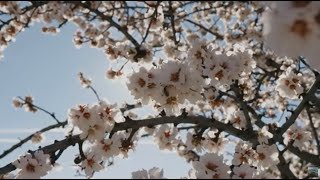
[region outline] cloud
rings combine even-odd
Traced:
[[[0,138],[0,143],[14,144],[20,142],[20,140],[16,138]],[[46,139],[42,141],[40,141],[42,142],[37,144],[41,145],[39,144],[44,144],[48,142],[52,142],[55,140],[49,139],[50,140]],[[30,140],[26,143],[31,143],[31,140]],[[35,145],[37,145],[36,143]]]
[[[36,129],[32,128],[28,129],[24,129],[20,128],[22,129],[0,129],[0,134],[31,134],[36,132],[40,130],[41,129]],[[63,129],[59,128],[60,129],[54,129],[47,132],[51,133],[63,133],[64,131]]]
[[[6,138],[0,138],[0,143],[11,143],[9,144],[13,143],[11,144],[19,142],[19,140],[18,139],[14,139],[10,138],[12,139]]]

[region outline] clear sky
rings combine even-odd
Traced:
[[[93,85],[101,97],[105,98],[112,102],[117,102],[119,103],[127,101],[131,102],[132,98],[129,94],[123,82],[113,82],[105,78],[105,73],[109,66],[107,58],[101,51],[87,47],[76,49],[71,39],[76,28],[72,25],[68,25],[64,27],[58,35],[45,35],[40,32],[41,26],[37,24],[18,35],[15,43],[11,43],[4,53],[4,58],[0,63],[0,152],[10,147],[16,142],[18,138],[23,138],[32,132],[54,123],[54,120],[46,114],[39,112],[34,114],[26,112],[22,109],[13,109],[12,102],[13,97],[31,95],[34,97],[36,104],[56,114],[57,118],[61,120],[65,120],[67,116],[67,110],[79,103],[96,103],[96,98],[92,92],[81,87],[77,75],[80,71],[93,79]],[[96,174],[94,177],[99,178],[131,178],[131,172],[144,168],[147,169],[157,166],[164,169],[166,177],[179,178],[186,175],[191,166],[185,162],[185,160],[172,153],[161,152],[156,146],[151,143],[153,139],[149,138],[142,141],[135,152],[127,159],[116,159],[114,166],[108,168],[104,171]],[[73,161],[77,148],[72,147],[66,151],[58,161],[64,168],[62,171],[52,171],[46,178],[74,178],[76,173]],[[24,154],[28,149],[36,150],[39,145],[34,145],[29,143],[9,155],[5,158],[0,160],[0,167],[1,167],[14,160],[20,155]],[[63,138],[63,132],[52,132],[46,134],[46,141],[42,145],[51,144],[54,140]]]

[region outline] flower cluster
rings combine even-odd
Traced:
[[[249,145],[241,143],[238,143],[236,147],[233,161],[231,162],[235,165],[248,164],[255,166],[262,170],[268,169],[271,165],[275,165],[279,163],[278,156],[278,150],[276,145],[271,145],[261,144],[256,147],[256,150],[253,150]]]
[[[305,131],[300,127],[295,124],[289,128],[287,132],[287,136],[285,136],[285,140],[284,140],[286,144],[288,144],[293,141],[293,143],[292,145],[300,149],[301,151],[306,149],[308,147],[310,139],[311,141],[312,139],[311,132],[307,131]]]
[[[194,103],[196,101],[201,99],[201,92],[203,83],[203,79],[201,78],[200,74],[195,72],[188,68],[188,65],[185,63],[181,63],[177,61],[170,61],[167,63],[162,64],[160,68],[152,68],[149,70],[143,67],[137,72],[133,74],[129,77],[129,81],[127,85],[130,92],[134,95],[136,99],[140,99],[143,104],[151,103],[160,105],[159,110],[163,109],[166,111],[167,115],[178,114],[180,113],[180,109],[186,101]],[[167,73],[160,73],[165,72]]]
[[[129,150],[134,150],[136,145],[137,138],[137,134],[135,133],[131,139],[128,139],[131,133],[129,131],[128,133],[124,131],[120,131],[112,135],[112,137],[94,141],[94,143],[89,144],[89,146],[84,154],[84,157],[81,157],[81,164],[78,166],[85,172],[86,176],[90,178],[91,177],[93,176],[95,172],[98,172],[105,168],[105,163],[109,160],[117,156],[117,157],[126,158],[128,157]]]
[[[301,74],[300,76],[296,74],[291,70],[288,71],[284,71],[286,72],[281,75],[280,75],[278,80],[277,81],[276,89],[279,93],[280,96],[287,98],[293,99],[297,99],[298,97],[303,91],[304,90],[300,83],[301,83],[302,79]]]
[[[25,111],[29,112],[33,112],[33,113],[37,112],[38,109],[33,105],[34,98],[31,96],[26,96],[24,100],[22,99],[14,98],[12,103],[15,108],[20,108],[24,107],[25,109]]]
[[[81,130],[80,138],[89,140],[90,142],[99,141],[105,137],[105,133],[111,131],[115,123],[115,118],[118,112],[118,109],[116,109],[116,104],[110,104],[104,101],[102,101],[97,104],[92,106],[88,105],[79,105],[75,108],[69,110],[69,115],[68,122]]]
[[[87,177],[92,177],[94,173],[104,169],[106,161],[116,156],[124,157],[122,158],[128,157],[129,150],[134,150],[136,144],[137,132],[132,136],[130,132],[120,131],[116,132],[113,134],[110,133],[112,130],[116,122],[122,121],[121,116],[118,116],[120,112],[116,104],[111,104],[106,101],[101,101],[97,104],[91,105],[79,105],[75,108],[69,109],[68,120],[70,125],[72,125],[80,130],[80,138],[89,142],[88,147],[85,153],[79,156],[81,163],[79,166],[85,173]],[[108,133],[110,137],[105,137]]]
[[[204,66],[203,71],[203,75],[208,76],[210,80],[210,84],[221,89],[228,89],[234,80],[238,80],[241,76],[250,74],[252,69],[255,67],[255,63],[249,53],[240,49],[234,52],[229,52],[226,54],[217,54],[216,51],[212,50],[207,53],[203,64]],[[193,46],[192,46],[194,48],[198,48]]]
[[[204,92],[204,87],[210,85],[217,89],[227,90],[232,82],[240,77],[249,75],[255,66],[255,64],[250,55],[239,46],[236,51],[230,52],[227,54],[217,54],[215,50],[207,50],[206,42],[196,37],[190,36],[189,38],[192,43],[188,51],[188,56],[187,61],[169,61],[166,63],[162,63],[160,67],[155,67],[148,69],[141,67],[138,72],[133,73],[128,79],[127,85],[130,92],[136,99],[140,100],[145,104],[154,104],[159,107],[159,110],[164,109],[168,115],[176,115],[180,113],[180,109],[184,107],[186,102],[194,103],[204,98],[200,95]],[[215,97],[214,94],[209,97]]]
[[[24,156],[20,156],[20,158],[14,162],[13,163],[13,164],[19,171],[16,177],[18,179],[38,179],[48,174],[48,173],[52,168],[52,166],[50,162],[50,156],[42,151],[37,151],[32,154],[28,154]]]
[[[245,144],[241,142],[240,143],[239,142],[235,148],[235,151],[234,156],[232,162],[233,165],[250,164],[254,163],[255,158],[254,154],[255,155],[254,151],[251,146],[250,144]]]

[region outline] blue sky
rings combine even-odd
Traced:
[[[99,50],[86,47],[80,49],[76,49],[71,39],[76,28],[72,25],[68,25],[64,27],[58,35],[45,35],[40,32],[41,26],[37,24],[31,28],[22,33],[16,38],[16,42],[10,44],[4,53],[4,58],[0,63],[0,107],[0,152],[10,147],[19,138],[23,138],[33,131],[54,123],[53,119],[46,114],[39,112],[34,114],[26,112],[22,109],[13,109],[12,102],[13,97],[31,95],[35,98],[35,104],[55,113],[58,119],[63,120],[67,117],[67,110],[79,103],[95,103],[96,99],[93,93],[88,90],[81,88],[77,75],[80,71],[93,79],[93,85],[101,97],[113,102],[121,103],[127,101],[132,102],[132,98],[129,94],[123,82],[110,81],[105,78],[105,73],[109,66],[108,61],[104,54]],[[97,173],[95,177],[102,178],[131,178],[131,172],[142,168],[149,169],[155,166],[163,168],[167,177],[177,178],[186,175],[191,166],[185,162],[185,160],[172,153],[161,152],[156,146],[151,144],[152,139],[145,139],[138,147],[135,153],[127,159],[115,159],[115,165],[100,173]],[[73,163],[74,155],[77,153],[76,148],[70,148],[64,154],[58,162],[65,168],[61,171],[54,171],[46,178],[74,178],[77,170],[73,168]],[[29,149],[37,149],[38,145],[34,145],[30,143],[15,151],[5,158],[0,160],[0,168],[9,162],[14,160]],[[46,140],[43,145],[52,143],[55,139],[59,139],[63,138],[63,133],[59,132],[46,133]]]

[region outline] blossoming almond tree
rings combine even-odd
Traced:
[[[96,104],[76,104],[70,108],[65,121],[60,120],[51,112],[38,106],[35,100],[30,96],[13,98],[13,106],[35,113],[42,110],[55,120],[54,124],[39,130],[0,154],[0,160],[29,141],[39,143],[44,138],[43,134],[52,129],[64,127],[69,133],[64,139],[58,139],[46,146],[28,151],[14,161],[0,168],[0,178],[40,178],[46,176],[59,160],[65,150],[75,145],[79,147],[74,162],[85,174],[89,178],[109,165],[109,160],[115,157],[128,157],[135,149],[139,140],[146,137],[152,138],[159,149],[173,151],[193,167],[184,178],[307,178],[307,166],[320,166],[320,143],[319,139],[320,127],[320,74],[316,71],[320,69],[319,52],[317,48],[320,44],[320,3],[308,1],[264,2],[247,2],[141,1],[91,1],[32,1],[28,2],[2,1],[0,5],[0,43],[1,53],[24,30],[39,22],[45,23],[41,32],[51,34],[59,33],[66,24],[73,24],[79,29],[74,33],[73,40],[76,48],[86,44],[103,51],[112,65],[106,72],[107,81],[125,77],[128,90],[135,99],[135,104],[113,104],[101,97],[92,84],[93,80],[79,71],[79,79],[82,86],[92,91],[97,97]],[[132,178],[165,178],[165,172],[159,167],[147,167],[132,173]],[[147,107],[155,109],[155,113],[146,118],[139,114],[132,113],[132,109],[142,109]],[[232,157],[224,157],[225,145],[233,144]],[[116,64],[124,64],[119,68]]]

